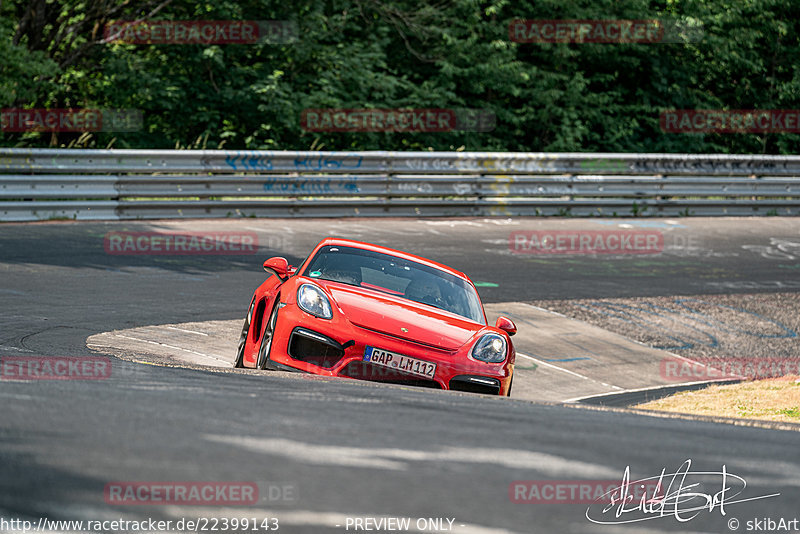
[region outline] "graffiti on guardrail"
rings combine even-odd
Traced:
[[[408,159],[405,163],[408,168],[422,171],[427,170],[461,172],[496,172],[500,173],[511,172],[521,173],[530,172],[543,172],[547,173],[566,172],[592,172],[607,173],[611,172],[628,173],[629,165],[626,161],[618,159],[605,160],[601,158],[583,159],[544,154],[544,155],[513,157],[465,157],[422,159]]]
[[[431,183],[425,182],[400,182],[396,184],[397,190],[401,192],[422,193],[429,193],[433,192],[433,187]]]
[[[266,180],[263,186],[264,192],[292,192],[302,194],[341,192],[356,194],[360,192],[356,179],[327,178],[313,179],[309,179],[274,177]]]
[[[454,163],[457,160],[446,158],[409,158],[403,161],[402,166],[417,171],[426,171],[430,170],[439,171],[456,171],[457,169]]]
[[[363,156],[356,154],[344,154],[340,156],[320,156],[300,158],[294,158],[294,164],[295,168],[300,171],[315,171],[338,170],[344,169],[351,170],[359,169],[363,161]]]
[[[541,156],[533,158],[525,157],[491,158],[469,157],[460,157],[456,156],[451,158],[409,158],[404,161],[405,168],[422,171],[482,172],[505,172],[510,171],[525,172],[554,170],[557,163],[564,162],[560,158],[552,156]]]
[[[411,215],[424,215],[553,216],[632,216],[793,215],[798,213],[798,192],[787,185],[800,170],[800,156],[628,154],[587,154],[460,152],[401,152],[379,151],[347,152],[234,150],[93,150],[0,148],[0,172],[10,176],[0,189],[4,201],[0,219],[17,221],[67,217],[80,219],[157,218],[165,214],[145,200],[157,198],[171,216],[198,216],[198,199],[179,187],[189,181],[196,192],[199,187],[187,175],[202,174],[204,217],[220,213],[227,216],[262,215],[274,216],[286,208],[296,215],[310,216],[317,212],[364,215],[378,208],[382,214]],[[129,196],[123,200],[111,187],[88,188],[86,176],[112,176],[121,192],[134,182],[138,189],[152,177],[165,192],[177,190],[181,194],[163,200],[158,189],[134,199]],[[34,196],[17,195],[21,181],[13,173],[32,174],[80,199],[80,203],[47,197],[41,188]],[[310,198],[289,199],[289,193],[253,209],[254,200],[246,195],[248,189],[258,195],[278,191],[281,186]],[[317,191],[356,197],[343,204],[314,202]],[[351,176],[359,182],[322,182],[318,180],[330,174]],[[412,208],[410,201],[391,202],[392,196],[418,197],[419,206]],[[270,179],[271,175],[304,182],[291,186]],[[709,177],[736,176],[735,180],[721,180],[709,190]],[[751,184],[775,196],[751,196]],[[172,172],[183,176],[173,184],[168,183]],[[414,182],[415,186],[397,186],[400,182]],[[684,175],[693,179],[679,179],[669,175]],[[243,175],[232,181],[230,174]],[[707,204],[696,199],[714,200]]]
[[[250,171],[263,170],[273,170],[272,158],[256,154],[246,154],[248,153],[237,152],[236,155],[227,155],[225,158],[225,163],[234,170]]]
[[[473,185],[468,183],[457,183],[452,185],[453,190],[455,194],[461,196],[468,195],[473,193]]]
[[[786,158],[746,158],[682,156],[634,157],[628,159],[610,158],[587,158],[565,157],[559,154],[525,155],[501,157],[482,157],[453,155],[452,157],[408,158],[400,163],[400,167],[416,171],[461,172],[545,172],[549,173],[564,172],[584,173],[591,172],[634,174],[638,172],[652,174],[675,172],[719,173],[727,171],[740,175],[747,174],[764,174],[792,169]]]
[[[756,159],[704,158],[687,157],[683,159],[668,159],[664,158],[650,159],[635,159],[630,161],[631,171],[636,172],[660,173],[669,172],[715,172],[728,171],[740,174],[762,174],[789,169],[786,161],[760,161]]]
[[[672,300],[673,308],[646,302],[639,305],[633,305],[615,302],[596,301],[576,304],[579,308],[613,319],[642,330],[654,348],[669,350],[684,350],[702,346],[713,348],[719,347],[719,333],[725,333],[764,339],[791,338],[798,337],[796,332],[780,322],[758,313],[741,308],[710,302],[695,298],[676,298]]]

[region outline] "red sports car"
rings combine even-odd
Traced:
[[[255,292],[244,322],[234,367],[301,371],[327,376],[335,376],[498,395],[510,395],[515,361],[515,351],[510,337],[516,333],[516,325],[506,317],[498,318],[495,326],[489,326],[475,287],[466,275],[438,263],[388,248],[349,240],[328,238],[319,243],[299,268],[291,267],[283,257],[269,258],[263,268],[272,275]]]

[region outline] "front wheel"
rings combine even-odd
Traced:
[[[246,316],[244,322],[238,345],[236,357],[234,363],[234,368],[243,368],[244,366],[243,361],[245,348],[250,327],[255,304],[255,298],[254,298]]]
[[[262,335],[261,341],[258,354],[257,367],[259,369],[268,369],[269,358],[277,317],[280,301],[280,296],[277,296],[273,308]]]

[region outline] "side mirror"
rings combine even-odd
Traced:
[[[283,281],[287,278],[290,270],[290,267],[287,260],[282,257],[274,257],[266,260],[263,265],[264,270],[269,273],[274,274]]]
[[[510,336],[516,335],[517,328],[514,322],[508,318],[504,316],[500,316],[497,320],[495,326],[500,329],[506,332]]]

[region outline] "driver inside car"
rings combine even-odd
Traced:
[[[430,280],[422,279],[415,279],[410,282],[406,288],[405,295],[408,299],[441,308],[443,308],[445,304],[442,298],[441,290],[438,284]]]
[[[322,270],[324,279],[336,281],[357,286],[361,285],[362,279],[361,269],[355,264],[354,260],[348,258],[344,256],[338,256],[329,259],[327,266]]]

